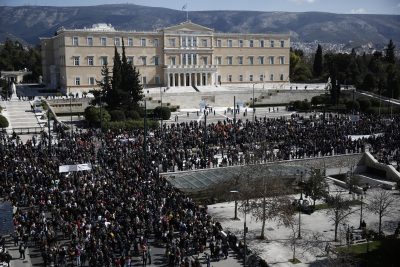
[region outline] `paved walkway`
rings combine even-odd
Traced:
[[[18,100],[14,101],[2,101],[0,104],[4,109],[2,113],[8,120],[10,127],[6,130],[10,130],[20,128],[31,128],[40,127],[40,124],[38,123],[38,119],[33,111],[31,110],[31,106],[29,101],[21,101]]]

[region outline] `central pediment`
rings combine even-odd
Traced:
[[[187,21],[180,24],[168,27],[163,29],[164,32],[207,32],[213,32],[214,30],[198,24],[192,23],[191,21]]]

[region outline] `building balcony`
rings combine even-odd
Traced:
[[[215,65],[166,65],[166,69],[186,70],[194,70],[211,69],[215,69],[218,67]]]

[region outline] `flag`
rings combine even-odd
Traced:
[[[182,10],[186,10],[187,8],[187,4],[185,4],[184,6],[183,4]]]

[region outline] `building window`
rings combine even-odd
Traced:
[[[281,40],[280,43],[281,48],[284,48],[285,47],[285,43],[284,40]]]
[[[120,37],[115,37],[114,40],[114,45],[117,46],[121,46],[121,44]]]
[[[230,56],[228,57],[227,58],[227,63],[228,65],[232,65],[233,63],[232,57]]]
[[[243,47],[243,40],[239,40],[239,47]]]
[[[279,59],[280,64],[285,64],[285,60],[284,56],[280,56]]]
[[[222,63],[222,58],[220,57],[216,57],[216,59],[217,65],[221,65]]]
[[[75,85],[78,85],[79,87],[80,83],[80,77],[75,77]]]
[[[239,56],[238,59],[238,64],[241,65],[243,64],[243,56]]]
[[[88,84],[91,85],[95,85],[95,78],[93,77],[89,77],[88,80]]]
[[[203,47],[207,47],[208,46],[208,42],[207,39],[202,39],[202,45]]]
[[[195,37],[193,37],[193,47],[197,47],[197,38]]]
[[[243,75],[239,75],[239,81],[242,82],[243,82]]]
[[[133,38],[128,38],[128,46],[133,46]]]
[[[74,58],[73,56],[73,60],[74,66],[79,66],[80,64],[80,57],[79,56],[75,56]]]
[[[274,40],[271,40],[270,43],[270,47],[272,47],[273,49],[274,45]]]
[[[265,57],[261,56],[259,58],[259,64],[262,65],[264,64],[264,58]]]
[[[252,82],[253,82],[253,75],[250,75],[249,77],[249,81]]]
[[[146,46],[146,39],[145,38],[141,38],[141,46],[144,47]]]
[[[254,47],[254,40],[250,40],[249,43],[249,47]]]
[[[155,84],[159,85],[160,83],[161,85],[160,77],[159,76],[155,76]]]
[[[222,47],[222,40],[218,39],[217,41],[217,45],[215,46],[219,47]]]
[[[203,57],[203,65],[208,65],[208,57]]]
[[[89,66],[93,66],[94,64],[94,57],[92,56],[88,56],[87,60],[88,58],[88,64]]]
[[[100,41],[102,46],[106,46],[107,44],[107,38],[105,37],[101,37]]]
[[[154,65],[158,66],[159,64],[159,57],[158,56],[154,56]]]
[[[93,37],[87,37],[87,45],[89,46],[93,46]]]
[[[265,45],[264,40],[260,40],[260,47],[263,47],[261,48],[265,47]]]
[[[79,44],[79,38],[76,36],[75,35],[72,39],[72,42],[73,46],[78,46]]]
[[[274,64],[274,58],[275,57],[271,56],[269,58],[269,64],[272,65]]]
[[[171,60],[171,65],[176,65],[176,57],[172,57],[170,58]]]
[[[169,46],[171,47],[175,47],[176,45],[176,39],[174,38],[170,38],[169,41]]]
[[[260,81],[264,81],[264,75],[262,74],[260,74],[259,79]]]
[[[270,74],[270,81],[273,81],[274,79],[274,75],[272,74]]]
[[[154,47],[158,47],[159,45],[159,39],[154,39],[153,45]]]
[[[232,82],[232,75],[228,75],[228,82]]]
[[[146,76],[143,76],[142,79],[142,84],[145,85],[147,84],[147,80]]]
[[[284,75],[282,74],[280,74],[280,81],[283,81],[284,79]]]
[[[100,58],[100,64],[102,65],[106,65],[108,62],[107,56],[103,56],[101,57]]]
[[[228,47],[233,47],[233,41],[232,40],[228,40]]]
[[[134,57],[133,56],[129,56],[128,55],[127,60],[128,63],[133,65],[134,61]]]
[[[249,65],[253,65],[254,63],[254,57],[253,56],[249,56],[248,58],[249,62]]]
[[[141,57],[142,65],[146,66],[144,65],[147,65],[147,60],[146,56],[143,56]]]

